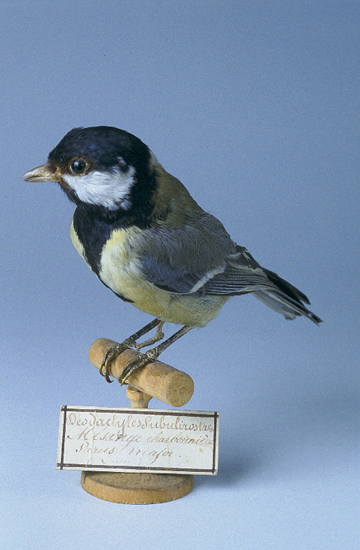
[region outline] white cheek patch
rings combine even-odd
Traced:
[[[135,180],[134,177],[135,171],[135,167],[130,167],[126,174],[122,172],[117,168],[114,168],[110,171],[106,172],[94,171],[82,176],[63,175],[64,180],[73,190],[81,201],[88,204],[92,204],[114,210],[121,208],[128,211],[131,208],[130,193]]]

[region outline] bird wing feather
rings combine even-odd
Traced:
[[[170,292],[186,294],[198,292],[202,294],[224,295],[241,294],[265,288],[277,288],[269,279],[265,272],[246,249],[235,244],[222,225],[215,217],[203,212],[201,216],[190,224],[163,229],[159,227],[150,228],[143,235],[140,253],[140,260],[143,272],[147,280],[156,286]]]
[[[143,242],[140,258],[142,269],[147,280],[156,286],[166,291],[183,294],[220,295],[227,296],[251,293],[271,308],[281,313],[288,319],[293,319],[299,315],[304,315],[317,324],[322,321],[304,306],[303,302],[308,304],[309,300],[302,292],[270,270],[264,269],[260,265],[245,248],[235,244],[217,219],[207,214],[200,223],[163,230],[159,228],[150,228]]]
[[[236,251],[236,246],[218,220],[209,214],[204,213],[199,219],[193,220],[191,224],[186,224],[176,227],[154,227],[145,231],[142,235],[139,253],[142,269],[147,280],[156,286],[170,292],[185,294],[193,293],[201,289],[205,283],[216,275],[225,271],[226,267],[226,259],[232,252]]]

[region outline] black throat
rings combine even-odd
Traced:
[[[92,270],[99,276],[102,249],[111,235],[112,231],[133,226],[143,229],[149,228],[154,222],[153,218],[154,204],[153,199],[155,191],[157,187],[157,181],[155,172],[150,172],[147,168],[148,163],[141,159],[144,166],[137,166],[137,181],[131,190],[130,197],[131,208],[128,210],[119,209],[114,211],[99,205],[95,205],[83,203],[73,196],[68,196],[71,200],[77,204],[73,219],[74,229],[80,241],[84,248],[85,258]]]
[[[145,229],[151,226],[150,216],[138,211],[137,216],[134,211],[128,212],[111,212],[89,205],[79,205],[74,212],[73,221],[73,225],[77,236],[83,247],[86,261],[97,276],[99,276],[102,250],[104,246],[114,230],[135,226],[141,229]]]

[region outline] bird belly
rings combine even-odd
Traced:
[[[227,299],[227,296],[200,296],[196,294],[180,294],[165,291],[148,282],[141,270],[141,263],[134,253],[134,248],[136,248],[137,232],[129,229],[123,229],[114,232],[104,246],[101,257],[101,264],[99,274],[100,280],[115,293],[132,302],[135,307],[165,321],[189,326],[200,327],[205,325],[215,317]]]

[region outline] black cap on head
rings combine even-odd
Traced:
[[[98,127],[79,128],[75,128],[68,132],[55,148],[50,153],[48,159],[51,164],[61,165],[67,162],[74,157],[81,157],[86,159],[99,169],[105,169],[118,164],[118,158],[122,157],[127,164],[134,166],[141,170],[141,165],[148,164],[150,153],[148,147],[137,137],[123,130],[107,126],[96,126]]]

